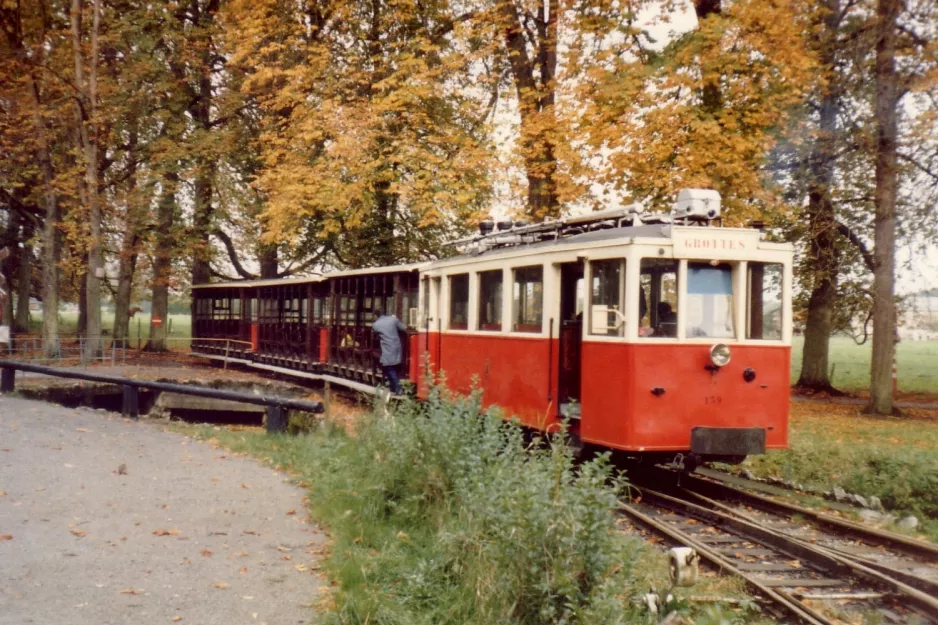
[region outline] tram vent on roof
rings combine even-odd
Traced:
[[[502,220],[497,222],[488,219],[479,224],[479,234],[451,242],[465,254],[480,254],[492,249],[548,241],[599,230],[657,224],[708,225],[720,218],[720,195],[716,190],[700,189],[682,189],[670,215],[646,211],[640,202],[624,207],[593,212],[582,215],[550,219],[534,224],[523,221]]]

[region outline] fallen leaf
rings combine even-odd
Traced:
[[[300,572],[304,572],[308,570],[306,566],[302,564],[299,564],[295,565],[296,570]]]
[[[280,551],[283,552],[287,552],[291,551],[291,548],[286,547],[281,545],[280,545],[276,548]]]
[[[200,549],[200,554],[205,557],[211,557],[214,553],[210,550],[206,549]]]
[[[248,571],[247,567],[243,567],[240,571],[241,574],[246,574]]]
[[[82,432],[86,433],[90,431],[89,430],[85,428],[78,428],[77,427],[76,432]]]
[[[87,532],[81,530],[73,529],[72,528],[71,533],[74,535],[78,537],[83,537],[87,535]]]
[[[244,483],[242,483],[241,486],[242,489],[248,489],[249,487]]]
[[[238,552],[234,554],[237,557],[247,557],[249,554],[246,552]]]
[[[124,589],[120,590],[120,594],[137,595],[141,594],[144,591],[138,589],[128,588],[129,589]]]
[[[163,529],[157,529],[153,530],[152,534],[158,536],[174,536],[180,534],[180,530],[176,529],[171,529],[167,530]]]
[[[289,555],[282,555],[281,558],[282,560],[287,561],[292,560],[292,557]]]
[[[215,588],[220,589],[226,589],[228,586],[228,584],[224,582],[218,582],[213,585]]]
[[[7,495],[7,491],[3,490],[0,490],[0,497],[5,496]]]
[[[173,622],[177,622],[183,620],[183,617],[181,616],[174,616],[172,619]]]
[[[13,536],[9,534],[3,534],[1,535],[0,536],[0,541],[9,541],[13,539]]]
[[[253,530],[245,530],[241,533],[249,535],[258,535],[258,532],[257,532]]]
[[[296,511],[294,510],[290,510],[285,514],[288,515],[295,515],[296,513]]]

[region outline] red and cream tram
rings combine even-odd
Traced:
[[[475,381],[482,387],[486,405],[497,405],[529,427],[548,430],[568,418],[572,432],[584,443],[644,455],[689,457],[691,464],[714,460],[730,461],[787,445],[793,246],[767,241],[760,230],[711,226],[719,212],[719,196],[713,191],[684,190],[671,217],[643,215],[634,206],[539,224],[488,223],[485,232],[461,242],[461,255],[430,263],[332,273],[309,279],[218,284],[193,287],[193,351],[203,356],[237,358],[245,363],[302,376],[343,382],[366,391],[380,382],[376,342],[370,331],[373,307],[395,312],[409,326],[402,376],[415,384],[418,397],[426,397],[428,374],[445,373],[445,382],[453,391],[468,392]]]

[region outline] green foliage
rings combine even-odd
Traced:
[[[627,600],[632,593],[638,544],[616,530],[614,512],[618,484],[606,457],[575,467],[571,451],[562,441],[526,443],[521,429],[492,412],[481,412],[478,395],[453,400],[436,391],[426,403],[404,402],[389,418],[367,417],[354,439],[328,427],[304,437],[253,437],[240,433],[233,446],[260,451],[282,465],[298,468],[311,487],[310,501],[315,517],[327,524],[334,541],[330,567],[339,584],[334,623],[619,623],[634,611]]]

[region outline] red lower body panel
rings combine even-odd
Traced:
[[[766,448],[785,448],[788,442],[789,372],[790,347],[784,346],[731,345],[731,363],[715,371],[708,370],[710,345],[593,342],[583,341],[580,354],[580,436],[583,441],[607,447],[639,452],[690,450],[691,432],[695,427],[766,429]],[[559,340],[553,339],[455,334],[425,333],[410,342],[413,379],[418,380],[418,396],[427,397],[427,373],[445,372],[446,386],[454,392],[469,393],[475,380],[484,391],[484,405],[499,405],[509,417],[514,415],[527,426],[546,430],[559,424],[557,398]],[[743,373],[751,368],[756,377],[747,383]]]
[[[790,348],[782,346],[731,345],[732,362],[718,370],[710,372],[706,367],[709,362],[709,345],[650,345],[615,343],[584,342],[582,350],[582,401],[581,434],[583,440],[615,448],[638,451],[685,450],[690,448],[691,430],[695,427],[740,428],[766,428],[766,448],[783,448],[788,445],[789,371]],[[743,372],[751,368],[756,376],[750,383],[744,380]]]
[[[451,391],[469,394],[475,382],[484,390],[483,401],[485,406],[497,405],[503,409],[507,416],[514,416],[527,426],[546,429],[558,423],[556,402],[557,366],[558,339],[524,338],[509,336],[464,335],[431,333],[420,335],[417,341],[417,361],[421,363],[418,388],[418,395],[424,399],[427,395],[425,364],[428,360],[433,374],[445,372],[446,385]]]

